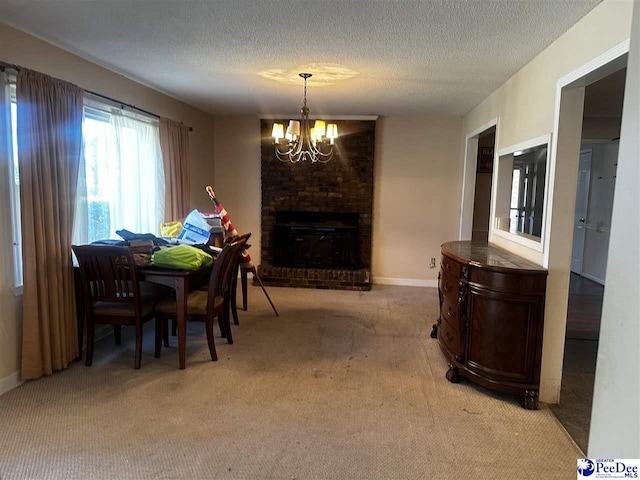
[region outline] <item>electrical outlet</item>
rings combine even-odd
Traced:
[[[430,269],[431,268],[435,268],[436,266],[436,259],[435,257],[431,257],[429,264]]]

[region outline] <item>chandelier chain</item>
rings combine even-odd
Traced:
[[[304,77],[304,91],[303,106],[306,107],[307,103],[307,77]]]

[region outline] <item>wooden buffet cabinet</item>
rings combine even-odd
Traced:
[[[525,409],[537,409],[539,389],[547,270],[522,258],[483,242],[460,241],[443,244],[439,282],[440,314],[431,336],[438,337],[440,347],[450,364],[445,378],[456,384],[463,377],[491,389],[522,395]]]

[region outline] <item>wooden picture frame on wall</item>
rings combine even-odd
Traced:
[[[494,151],[494,147],[493,146],[489,147],[479,147],[478,152],[477,173],[492,173],[493,171]]]

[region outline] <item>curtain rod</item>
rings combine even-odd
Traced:
[[[142,112],[150,116],[160,119],[160,116],[154,113],[140,108],[135,106],[107,96],[89,90],[85,90],[85,92],[91,95],[113,102],[122,106]],[[4,71],[7,69],[12,69],[18,71],[22,70],[20,66],[0,61],[0,71]],[[190,132],[193,131],[193,127],[188,127]]]
[[[85,92],[91,95],[110,101],[125,107],[136,110],[159,119],[162,117],[154,113],[135,106],[107,96],[99,93],[88,90],[85,90]],[[188,127],[190,132],[193,131],[193,127]]]

